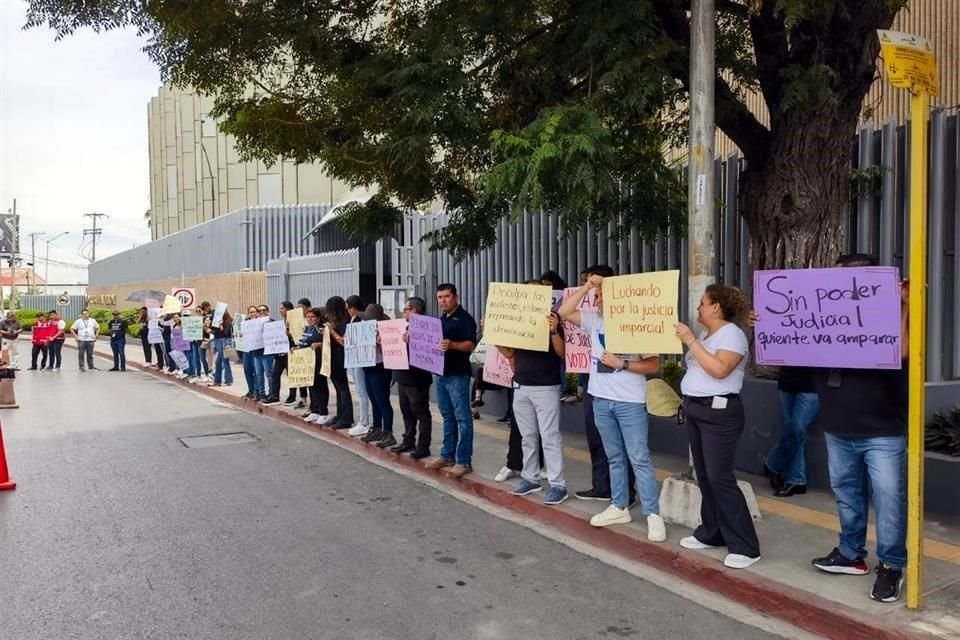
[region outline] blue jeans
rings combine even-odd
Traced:
[[[233,384],[233,375],[229,359],[225,356],[225,349],[230,339],[228,338],[215,338],[212,343],[215,355],[215,362],[214,383],[219,384],[224,383],[229,384]]]
[[[189,365],[188,374],[192,376],[199,376],[202,371],[202,366],[205,370],[205,363],[202,354],[199,342],[191,342],[189,352],[187,353]]]
[[[351,368],[346,371],[353,376],[353,380],[358,396],[359,414],[359,423],[366,425],[370,425],[370,399],[367,392],[367,388],[364,376],[364,368]]]
[[[439,409],[443,418],[443,442],[440,455],[442,459],[453,460],[459,465],[472,465],[473,439],[473,419],[470,404],[470,375],[460,376],[438,376],[436,393]]]
[[[794,393],[779,391],[782,424],[780,438],[769,454],[766,463],[771,470],[784,476],[787,483],[802,485],[807,484],[805,461],[805,441],[807,429],[813,422],[819,412],[819,395],[815,393]]]
[[[838,547],[842,555],[849,559],[865,558],[869,554],[865,549],[871,493],[876,515],[877,555],[880,561],[894,569],[902,569],[906,564],[906,440],[905,436],[862,438],[843,438],[827,433],[826,438],[831,487],[836,497],[841,528]]]
[[[111,339],[110,344],[113,356],[114,368],[117,369],[125,369],[126,365],[125,354],[125,337],[122,337],[117,340]],[[50,361],[50,367],[53,368],[53,357],[51,354]]]
[[[271,398],[279,394],[278,390],[272,388],[268,389],[268,383],[272,378],[274,355],[265,355],[262,350],[258,350],[255,362],[256,369],[255,373],[261,394]],[[269,385],[272,386],[272,381]]]
[[[390,398],[390,389],[392,377],[392,371],[385,369],[381,365],[363,368],[363,379],[371,402],[373,418],[371,427],[375,429],[379,428],[388,433],[393,433],[394,413]]]
[[[261,386],[257,387],[256,362],[259,356],[254,352],[245,352],[243,355],[243,369],[248,389],[249,394],[258,397],[263,394],[262,384],[263,380],[261,376],[260,381]]]
[[[659,514],[659,493],[655,470],[652,462],[648,445],[648,416],[646,404],[593,398],[593,407],[595,424],[600,434],[610,471],[612,503],[621,509],[629,506],[629,483],[627,463],[633,468],[636,479],[636,489],[641,501],[643,515]]]

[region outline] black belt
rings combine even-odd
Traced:
[[[735,399],[739,398],[739,394],[725,394],[721,395],[718,395],[702,397],[688,396],[683,396],[684,400],[692,403],[704,405],[711,405],[713,402],[713,398],[720,397],[730,399]]]

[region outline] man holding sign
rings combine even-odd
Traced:
[[[429,403],[429,392],[433,379],[430,372],[408,364],[407,369],[398,369],[393,372],[393,379],[397,382],[399,404],[405,428],[401,443],[391,448],[391,451],[398,454],[410,452],[413,459],[420,460],[430,456],[430,448],[432,433],[432,420]],[[417,296],[406,299],[403,309],[403,319],[409,323],[411,316],[426,314],[426,302]],[[408,334],[404,331],[402,347],[408,350]],[[386,360],[386,350],[384,354]]]
[[[636,474],[636,487],[648,525],[648,540],[659,542],[666,540],[665,524],[659,513],[659,491],[648,445],[648,416],[646,408],[646,375],[659,371],[659,357],[655,355],[623,356],[606,351],[605,314],[580,309],[581,303],[591,290],[596,291],[598,309],[604,310],[605,279],[614,276],[612,269],[606,266],[591,267],[588,282],[562,303],[558,313],[563,319],[581,328],[591,336],[592,358],[588,392],[593,398],[593,413],[610,469],[612,501],[608,508],[591,519],[591,526],[603,526],[631,522],[628,465]],[[634,300],[632,295],[624,304],[647,304],[645,300]]]
[[[445,282],[437,288],[437,301],[441,311],[442,339],[438,347],[444,355],[443,375],[438,377],[437,398],[444,425],[443,443],[440,457],[426,464],[427,468],[439,470],[450,466],[447,476],[458,478],[472,471],[473,435],[473,419],[470,404],[470,384],[472,371],[469,356],[476,346],[477,327],[473,317],[460,306],[456,286]]]

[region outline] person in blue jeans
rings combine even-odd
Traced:
[[[807,430],[813,423],[819,413],[819,398],[815,386],[815,370],[807,367],[781,367],[779,374],[778,387],[781,410],[781,433],[779,439],[768,455],[763,471],[770,481],[776,497],[787,497],[806,493],[807,487],[805,456],[805,447]]]
[[[818,369],[817,388],[821,402],[820,421],[825,433],[831,487],[836,497],[841,528],[838,545],[827,556],[813,559],[812,564],[819,570],[832,574],[868,575],[866,540],[871,498],[875,510],[878,563],[875,580],[870,596],[874,600],[888,603],[897,601],[902,593],[903,571],[907,561],[906,537],[906,440],[908,389],[907,373],[909,285],[904,281],[901,285],[901,347],[902,367],[898,370],[860,369]],[[853,254],[840,257],[837,267],[875,266],[876,262],[871,256]]]
[[[665,524],[660,514],[658,484],[648,445],[649,421],[646,406],[646,375],[659,371],[659,357],[655,355],[620,355],[607,351],[602,306],[602,279],[615,275],[613,270],[604,264],[590,267],[588,281],[561,304],[558,315],[590,335],[592,356],[588,392],[593,400],[593,416],[609,466],[611,503],[606,509],[591,518],[590,524],[598,527],[632,522],[628,467],[633,469],[643,512],[646,517],[649,541],[660,542],[666,541]],[[598,311],[580,309],[581,304],[591,290],[596,290]]]
[[[244,351],[242,361],[244,375],[248,389],[248,392],[243,397],[247,399],[257,400],[263,392],[262,383],[262,378],[260,378],[260,387],[257,383],[256,367],[257,355],[257,351]],[[258,318],[258,311],[256,306],[249,306],[245,320],[246,321]]]
[[[437,299],[441,314],[442,338],[439,348],[444,355],[444,374],[437,379],[437,400],[443,420],[443,441],[440,457],[425,464],[426,468],[438,470],[449,467],[446,473],[450,477],[458,478],[472,472],[473,434],[473,418],[470,404],[471,373],[470,354],[476,347],[477,325],[472,316],[460,306],[456,287],[448,282],[438,285]]]
[[[279,395],[279,389],[272,389],[272,376],[274,355],[265,354],[263,349],[258,349],[254,360],[256,381],[259,393],[258,398],[261,402],[265,402],[275,395]],[[257,307],[258,318],[270,318],[270,314],[269,307],[264,304]]]
[[[230,362],[225,352],[228,345],[233,341],[233,319],[229,312],[225,311],[219,325],[211,327],[213,340],[212,341],[215,357],[214,377],[211,386],[231,386],[233,382],[233,376]]]
[[[128,323],[120,317],[120,311],[115,309],[112,313],[112,319],[109,323],[110,341],[114,365],[109,371],[126,371],[125,346],[126,335],[128,328]],[[53,360],[51,355],[51,369]]]

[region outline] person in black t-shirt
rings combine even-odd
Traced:
[[[413,366],[406,370],[395,370],[392,375],[397,383],[400,408],[405,428],[402,441],[389,450],[398,454],[410,452],[413,459],[418,460],[429,457],[432,431],[431,415],[429,403],[429,391],[433,378],[431,373]],[[406,300],[403,309],[403,318],[408,321],[412,314],[424,315],[426,311],[426,302],[420,297],[411,297]]]
[[[437,377],[437,398],[444,425],[443,443],[440,457],[428,463],[427,468],[439,470],[449,466],[448,476],[457,478],[472,472],[473,432],[473,420],[470,404],[471,365],[468,357],[476,345],[477,326],[472,316],[460,306],[456,286],[445,282],[437,288],[437,301],[441,311],[442,339],[438,347],[444,354],[444,375]]]
[[[113,355],[114,365],[109,371],[126,371],[125,348],[125,338],[128,327],[127,321],[121,318],[119,309],[112,312],[112,319],[109,323],[110,340],[110,344]]]

